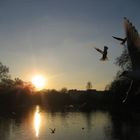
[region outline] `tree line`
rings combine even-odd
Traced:
[[[131,80],[126,78],[127,77],[122,77],[118,76],[124,71],[127,70],[131,70],[131,62],[126,48],[125,47],[121,55],[115,60],[115,64],[120,67],[120,69],[117,73],[115,78],[110,84],[106,86],[106,88],[103,92],[95,91],[97,90],[92,90],[92,86],[91,82],[88,82],[86,88],[88,89],[84,91],[74,90],[67,90],[66,88],[62,88],[62,90],[58,91],[54,89],[51,90],[47,89],[40,91],[35,91],[35,87],[33,86],[31,82],[26,82],[18,78],[12,79],[11,78],[8,67],[4,65],[0,62],[0,109],[6,111],[10,111],[14,110],[19,111],[22,109],[26,109],[32,106],[37,104],[41,105],[46,108],[52,110],[80,110],[101,109],[112,109],[116,108],[129,107],[129,108],[135,106],[136,109],[140,105],[139,101],[140,97],[139,93],[134,95],[131,101],[131,102],[123,104],[122,101],[125,98],[127,90],[130,85]]]

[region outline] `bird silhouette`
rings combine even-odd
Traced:
[[[56,129],[54,128],[55,129],[50,128],[52,134],[55,133]]]
[[[113,36],[111,36],[115,39],[121,41],[120,45],[121,43],[121,45],[125,45],[125,44],[127,40],[126,36],[125,38],[121,38]]]
[[[96,50],[102,54],[102,56],[100,60],[104,61],[107,60],[108,60],[107,55],[108,51],[107,53],[108,47],[106,46],[104,46],[104,50],[102,50],[98,48],[94,47]]]
[[[133,96],[134,91],[136,91],[135,87],[139,88],[140,76],[140,38],[138,33],[136,29],[130,21],[125,17],[124,20],[125,34],[126,32],[127,44],[128,52],[131,60],[132,66],[132,70],[130,71],[125,71],[120,75],[123,76],[127,77],[131,79],[131,81],[130,85],[126,94],[126,98],[122,101],[124,102],[129,99]]]

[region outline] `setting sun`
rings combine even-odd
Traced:
[[[37,90],[41,90],[41,89],[45,88],[46,82],[47,82],[46,78],[41,75],[36,75],[32,78],[32,82],[35,87]]]

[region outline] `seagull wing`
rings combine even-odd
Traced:
[[[112,36],[113,38],[120,41],[124,41],[124,39],[118,37]]]
[[[52,131],[50,132],[53,132],[53,129],[52,128],[48,128]]]
[[[103,54],[103,51],[100,49],[95,47],[96,50],[102,54]]]
[[[133,70],[140,70],[140,38],[138,33],[136,29],[132,24],[127,18],[124,18],[124,23],[126,35],[127,41],[127,45],[129,54],[131,59],[132,65]]]
[[[56,129],[54,128],[55,129],[49,128],[53,133]]]

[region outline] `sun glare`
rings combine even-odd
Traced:
[[[34,127],[36,135],[36,137],[39,137],[39,133],[41,122],[41,116],[39,112],[39,106],[37,106],[36,109],[34,116]]]
[[[32,82],[35,87],[37,90],[41,90],[41,89],[45,88],[45,86],[47,81],[46,81],[45,77],[44,77],[41,75],[36,75],[32,78]]]

